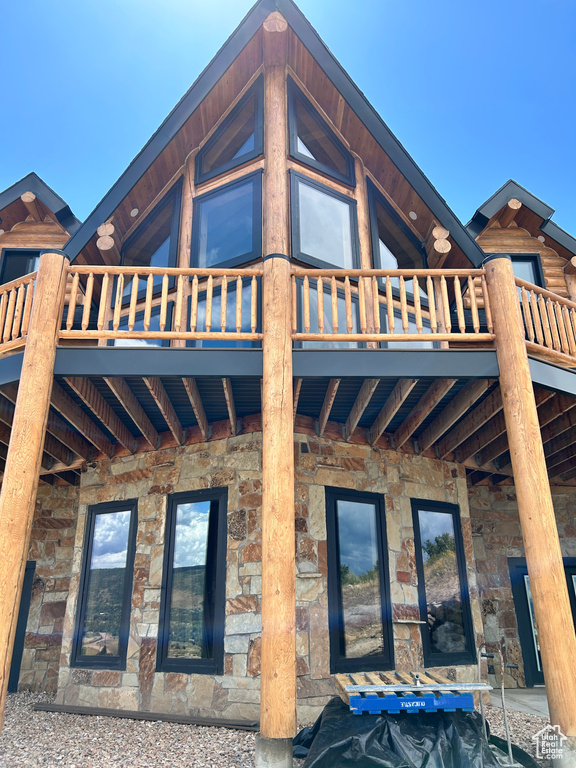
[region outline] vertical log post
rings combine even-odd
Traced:
[[[48,252],[41,255],[28,334],[24,354],[18,393],[0,498],[0,725],[3,718],[15,633],[39,478],[39,474],[53,382],[53,370],[59,329],[63,311],[68,261],[61,253]]]
[[[286,50],[287,24],[282,15],[275,11],[264,22],[265,104],[264,248],[263,283],[263,364],[262,419],[263,428],[262,565],[261,726],[256,753],[256,768],[289,768],[292,764],[292,740],[296,730],[295,556],[293,430],[293,403],[290,264],[288,258],[288,225],[286,75]]]
[[[554,511],[547,472],[525,343],[524,330],[510,256],[503,254],[488,256],[484,263],[495,332],[495,342],[500,372],[500,386],[513,470],[522,533],[538,631],[551,723],[558,726],[566,736],[576,738],[576,641]]]

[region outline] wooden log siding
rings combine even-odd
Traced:
[[[483,280],[483,270],[440,270],[308,269],[292,267],[292,283],[293,341],[343,341],[383,342],[401,340],[406,342],[427,340],[440,342],[457,341],[484,343],[493,341],[490,312],[486,311],[488,332],[481,332],[477,301],[473,300],[467,329],[464,301],[464,295],[475,278]],[[380,312],[376,312],[372,321],[367,312],[367,306],[379,306],[386,315],[386,329],[381,329]],[[317,326],[312,327],[310,291],[317,293]],[[301,280],[302,329],[298,331],[298,280]],[[325,307],[331,308],[332,332],[325,329]],[[449,297],[454,297],[456,323],[452,322]],[[339,316],[338,298],[344,299],[344,312]],[[353,320],[357,301],[358,327],[355,331]],[[425,284],[426,299],[420,295],[420,289]],[[393,286],[392,280],[398,280],[398,286]]]
[[[263,335],[257,331],[260,294],[259,279],[263,272],[261,267],[230,270],[222,269],[86,266],[74,266],[68,270],[72,286],[64,312],[65,330],[60,331],[60,339],[98,339],[99,343],[105,343],[109,339],[156,339],[172,341],[203,340],[258,341]],[[74,327],[78,295],[77,287],[79,279],[86,282],[86,292],[80,327]],[[198,304],[205,301],[205,330],[198,330]],[[152,312],[159,308],[160,330],[150,330]],[[132,279],[130,299],[122,304],[123,289],[128,277]],[[144,330],[134,330],[137,312],[144,316]],[[228,309],[233,310],[234,330],[227,330]],[[243,292],[250,292],[250,310],[243,307]],[[171,301],[175,305],[170,329],[166,329],[169,324],[168,305]],[[220,310],[214,313],[214,297],[217,290],[220,294]],[[92,309],[92,317],[97,317],[97,329],[88,329]],[[162,276],[161,286],[154,288],[154,276]],[[170,277],[174,278],[174,288],[169,288]],[[91,303],[96,292],[100,298]],[[121,322],[127,319],[127,325],[121,328]],[[110,288],[117,277],[115,288]],[[251,330],[242,330],[247,324]],[[110,307],[112,293],[114,297]]]
[[[0,286],[0,355],[8,352],[12,352],[19,348],[24,346],[30,320],[35,282],[38,273],[34,272]]]

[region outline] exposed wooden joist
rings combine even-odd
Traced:
[[[108,456],[112,454],[113,446],[111,442],[100,428],[89,417],[57,382],[54,380],[52,389],[51,406],[57,411],[91,443],[101,452]]]
[[[293,386],[294,390],[294,395],[293,412],[294,422],[295,422],[297,411],[298,404],[302,383],[302,378],[295,378]]]
[[[442,439],[438,445],[438,453],[441,458],[452,452],[468,438],[502,409],[502,400],[500,390],[498,387],[492,392],[462,420]]]
[[[501,211],[498,217],[498,222],[502,228],[506,228],[510,225],[521,208],[522,204],[517,198],[511,198]]]
[[[76,472],[72,471],[67,471],[65,472],[60,472],[54,475],[57,479],[58,478],[68,485],[74,486],[79,484],[79,476]]]
[[[432,383],[424,394],[393,435],[393,444],[397,449],[403,446],[441,401],[458,380],[454,379],[438,379]]]
[[[67,464],[71,463],[72,457],[71,451],[64,445],[50,434],[46,434],[44,442],[44,451],[55,460]],[[0,421],[11,428],[13,422],[15,409],[14,405],[10,401],[4,397],[0,396]]]
[[[71,450],[75,454],[82,457],[85,460],[89,460],[94,452],[93,446],[73,429],[70,424],[59,416],[54,410],[50,410],[48,417],[47,431]],[[9,384],[2,387],[2,394],[15,405],[17,397],[18,388],[18,384]]]
[[[121,444],[131,453],[135,452],[137,445],[137,441],[122,422],[88,378],[80,377],[66,377],[65,380],[90,410],[106,427],[118,441]]]
[[[0,420],[0,443],[6,446],[10,444],[11,430],[9,426]],[[41,465],[44,470],[49,471],[54,464],[54,459],[45,452],[44,451],[41,462]]]
[[[229,417],[231,433],[233,435],[237,435],[237,423],[236,412],[231,381],[230,378],[222,378],[222,383]]]
[[[35,194],[31,191],[27,191],[21,195],[21,199],[29,213],[35,221],[42,222],[44,217],[43,217],[39,201]]]
[[[576,467],[575,467],[563,473],[561,477],[564,481],[568,481],[576,477]]]
[[[568,447],[576,443],[576,429],[569,429],[562,434],[546,443],[544,446],[545,457],[547,458]]]
[[[341,379],[331,379],[328,384],[319,418],[318,420],[317,429],[318,434],[321,438],[325,430]]]
[[[343,436],[346,441],[349,441],[371,399],[379,383],[380,379],[365,379],[353,405],[343,430]]]
[[[179,420],[166,391],[161,381],[158,377],[142,377],[145,383],[157,404],[167,425],[175,440],[180,445],[184,442],[185,436],[185,432]]]
[[[197,423],[204,440],[208,440],[209,436],[209,427],[204,408],[195,379],[190,377],[182,379],[185,388],[195,415]]]
[[[433,444],[455,424],[477,401],[493,383],[493,379],[478,379],[470,382],[461,390],[417,439],[418,450],[420,453],[428,448]]]
[[[158,433],[154,427],[127,383],[122,377],[104,377],[104,379],[127,413],[152,449],[156,449],[159,443],[159,437]]]
[[[546,461],[549,473],[554,473],[553,476],[557,475],[570,470],[576,466],[576,444],[573,444],[551,456]],[[564,466],[559,472],[558,470],[559,466],[569,463],[572,465]]]
[[[549,469],[548,472],[550,479],[562,476],[565,478],[567,474],[572,472],[576,467],[576,458],[572,455],[562,462],[557,464]]]
[[[482,447],[476,454],[476,460],[480,466],[495,460],[497,465],[502,465],[502,460],[497,459],[508,451],[508,437],[505,428],[501,434],[493,439]],[[546,412],[543,412],[542,406],[557,395],[554,392],[542,389],[536,389],[534,393],[535,400],[541,425],[541,427],[547,417]],[[508,463],[504,462],[503,466]]]
[[[401,379],[397,383],[368,432],[367,437],[369,443],[373,445],[378,440],[394,417],[418,381],[418,379]]]

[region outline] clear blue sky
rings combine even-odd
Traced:
[[[300,0],[299,6],[338,59],[464,224],[479,205],[509,178],[513,178],[555,209],[554,221],[576,236],[576,3],[572,0],[514,0],[471,3],[460,0]],[[2,57],[4,64],[0,129],[0,191],[31,171],[37,172],[83,220],[112,185],[252,6],[249,0],[83,0],[78,2],[31,0],[25,3],[7,3],[2,12]]]

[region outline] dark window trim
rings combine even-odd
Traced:
[[[172,300],[167,302],[166,321],[166,330],[171,330],[172,328],[174,301]],[[158,339],[156,344],[152,345],[156,347],[170,347],[170,339]],[[121,315],[119,326],[119,331],[125,325],[127,329],[129,315],[125,313],[126,314]],[[144,320],[145,308],[136,312],[135,317],[135,324],[140,320]],[[161,314],[161,305],[156,305],[151,308],[151,317]],[[116,346],[117,339],[108,339],[107,346]],[[109,328],[112,329],[112,319],[109,322]]]
[[[539,252],[535,253],[509,253],[512,263],[520,261],[530,261],[534,264],[537,281],[536,285],[545,289],[545,282],[544,273],[541,260],[541,256]]]
[[[291,232],[292,248],[292,258],[317,268],[341,268],[340,265],[333,264],[319,260],[300,250],[300,227],[299,204],[299,182],[304,183],[338,200],[347,203],[349,207],[351,231],[353,269],[360,267],[357,213],[357,204],[355,199],[338,192],[306,175],[290,169],[289,173],[290,179]]]
[[[240,178],[194,198],[193,205],[193,212],[191,258],[190,264],[193,268],[198,266],[199,241],[200,235],[199,226],[201,211],[201,203],[232,189],[250,182],[253,184],[253,218],[252,222],[253,228],[253,248],[250,252],[216,264],[213,268],[232,268],[262,258],[262,182],[263,170],[259,169]]]
[[[197,154],[195,160],[195,183],[200,184],[253,160],[263,154],[263,75],[261,74],[240,100],[227,117]],[[222,135],[238,115],[252,95],[254,95],[255,116],[254,135],[254,149],[238,158],[229,161],[211,171],[203,172],[202,165],[204,156],[220,139]]]
[[[0,286],[5,283],[4,277],[6,260],[6,256],[15,252],[20,253],[25,252],[39,256],[45,248],[9,247],[0,248]]]
[[[173,207],[170,234],[170,244],[168,260],[168,267],[177,267],[180,214],[183,179],[181,175],[178,179],[145,219],[121,246],[121,266],[125,266],[124,261],[126,252],[140,236],[141,237],[157,216],[167,205],[173,202]],[[138,291],[138,301],[144,299],[146,295],[146,287]],[[169,278],[169,290],[175,286],[175,278],[172,274]],[[130,304],[130,297],[122,297],[122,307]],[[112,295],[112,306],[114,306],[114,298],[116,294],[117,277],[115,283],[115,288]],[[160,293],[161,288],[156,288],[154,294]]]
[[[391,597],[389,578],[389,570],[384,499],[382,495],[333,487],[325,487],[326,503],[327,542],[328,560],[328,590],[330,653],[330,673],[343,672],[365,671],[368,663],[370,670],[386,670],[394,668],[394,652]],[[376,507],[376,531],[381,592],[380,597],[384,647],[388,649],[388,655],[351,658],[344,657],[343,615],[341,593],[336,504],[339,500],[363,501]]]
[[[178,493],[168,497],[159,625],[156,671],[215,674],[224,674],[224,647],[227,526],[227,505],[228,487]],[[176,511],[178,504],[196,502],[199,501],[210,501],[209,537],[207,551],[207,566],[211,569],[210,578],[212,582],[212,602],[204,608],[212,612],[205,620],[205,629],[211,630],[211,635],[205,643],[212,648],[212,658],[200,659],[172,659],[167,656],[167,648],[172,586],[172,566],[174,551],[176,524]]]
[[[125,670],[127,650],[129,636],[134,560],[136,545],[136,535],[138,520],[138,499],[132,499],[124,501],[103,503],[89,506],[86,518],[83,553],[83,559],[79,590],[72,650],[70,662],[70,667]],[[96,515],[130,510],[130,520],[127,549],[119,642],[119,655],[114,657],[87,656],[81,654],[81,633],[84,625],[90,577],[90,563],[92,555],[94,529]]]
[[[458,505],[445,502],[430,501],[425,499],[411,499],[418,587],[420,618],[425,624],[421,625],[421,632],[424,662],[425,667],[472,664],[476,662],[474,634],[467,575],[465,554],[460,517],[460,509]],[[422,553],[422,546],[418,514],[419,510],[448,513],[452,515],[454,529],[457,569],[460,582],[460,596],[462,607],[463,626],[466,645],[466,651],[454,653],[439,653],[431,650],[427,619],[427,606]]]
[[[256,332],[260,334],[262,326],[262,285],[261,278],[257,276],[257,321]],[[193,339],[186,342],[186,346],[189,347],[212,349],[217,349],[217,347],[210,347],[210,344],[215,341],[221,344],[225,343],[217,340],[204,340]],[[261,348],[261,341],[255,340],[248,342],[242,342],[243,347],[238,347],[234,340],[229,340],[230,349],[245,348]],[[227,290],[228,296],[234,294],[234,304],[236,301],[236,278],[234,281],[228,283]],[[220,316],[213,313],[212,322],[212,329],[216,328],[220,329]],[[252,279],[252,277],[242,277],[242,288],[250,287]],[[188,324],[187,329],[190,330],[191,307],[191,295],[188,298]],[[221,294],[221,286],[219,285],[213,288],[213,297]],[[206,291],[200,289],[200,284],[198,293],[199,303],[202,296]],[[202,346],[206,343],[205,347]]]
[[[296,277],[297,293],[297,333],[303,333],[304,331],[303,277]],[[351,301],[353,312],[355,313],[357,328],[357,333],[360,333],[359,298],[357,294],[351,294]],[[303,347],[305,343],[314,344],[321,344],[324,342],[318,342],[302,340],[293,342],[293,348],[314,349],[315,347]],[[366,348],[366,342],[351,342],[346,340],[346,333],[342,333],[342,342],[350,343],[355,345],[350,349],[362,349]],[[323,293],[325,297],[331,297],[331,287],[323,282]],[[337,287],[337,295],[339,299],[345,299],[345,293],[344,288]],[[317,291],[317,285],[310,287],[310,291]],[[311,333],[318,332],[311,328]],[[321,349],[322,347],[315,348]]]
[[[334,131],[291,77],[287,76],[288,106],[289,154],[291,158],[347,185],[352,187],[356,186],[354,159],[344,144],[336,135]],[[299,100],[305,109],[324,130],[328,139],[336,148],[345,160],[347,173],[343,174],[325,164],[298,152],[298,138],[296,104],[296,100]]]

